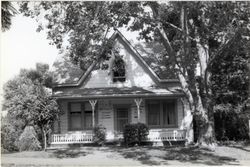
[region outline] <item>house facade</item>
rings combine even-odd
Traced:
[[[97,125],[103,125],[106,129],[106,135],[107,141],[112,141],[119,140],[123,137],[122,133],[124,125],[138,122],[145,123],[150,129],[148,137],[148,141],[156,142],[167,141],[193,141],[191,123],[187,124],[187,120],[192,120],[191,115],[185,109],[185,100],[184,95],[181,90],[179,82],[174,79],[162,80],[156,74],[148,65],[141,56],[125,37],[117,30],[109,40],[114,40],[111,59],[107,60],[108,69],[101,69],[97,62],[92,63],[86,71],[79,71],[76,66],[72,72],[62,67],[67,66],[67,61],[62,65],[57,63],[57,69],[61,72],[64,70],[63,74],[55,76],[56,83],[53,88],[53,96],[57,98],[58,103],[62,112],[58,121],[54,123],[53,133],[51,137],[51,144],[84,143],[91,143],[93,135],[92,128]]]

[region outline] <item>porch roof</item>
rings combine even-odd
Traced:
[[[74,89],[67,89],[55,91],[53,93],[53,97],[55,97],[59,99],[63,99],[82,98],[103,98],[132,97],[174,97],[183,96],[183,93],[178,89],[173,89],[173,90],[162,88],[157,88],[153,87],[149,88],[133,87],[124,87],[120,88],[114,87],[107,87],[105,88],[94,88]]]

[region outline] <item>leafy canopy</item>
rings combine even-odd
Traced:
[[[110,30],[118,26],[122,26],[123,24],[127,24],[130,20],[129,15],[136,12],[134,6],[140,2],[133,2],[129,3],[125,2],[82,2],[78,1],[76,2],[23,2],[20,6],[20,10],[24,15],[39,18],[44,18],[45,22],[39,21],[38,31],[45,29],[47,30],[47,36],[51,43],[56,45],[58,49],[61,49],[68,53],[73,62],[80,65],[83,70],[89,67],[90,63],[100,58],[102,59],[106,59],[107,54],[106,54],[109,49],[111,44],[107,41],[107,35]],[[67,43],[67,48],[63,47],[65,43]]]
[[[13,79],[8,81],[4,86],[4,98],[3,109],[7,111],[7,115],[14,118],[22,120],[26,124],[24,125],[33,124],[39,126],[51,126],[54,120],[58,118],[59,110],[56,101],[51,97],[51,93],[50,89],[45,86],[49,86],[51,82],[51,75],[48,69],[48,65],[40,64],[38,62],[36,70],[21,70],[19,75]]]

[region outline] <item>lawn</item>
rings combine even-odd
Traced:
[[[164,147],[133,147],[129,148],[114,146],[110,146],[108,147],[93,147],[71,148],[60,150],[51,150],[46,152],[42,151],[30,152],[20,152],[16,153],[2,154],[2,166],[125,166],[158,165],[183,165],[187,166],[202,165],[243,165],[247,166],[250,162],[250,146],[218,146],[213,152],[194,147],[174,147],[170,148]]]

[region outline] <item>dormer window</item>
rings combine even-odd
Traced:
[[[113,82],[125,82],[126,78],[125,64],[122,58],[118,56],[116,56],[114,61],[113,64],[112,68],[113,78]]]

